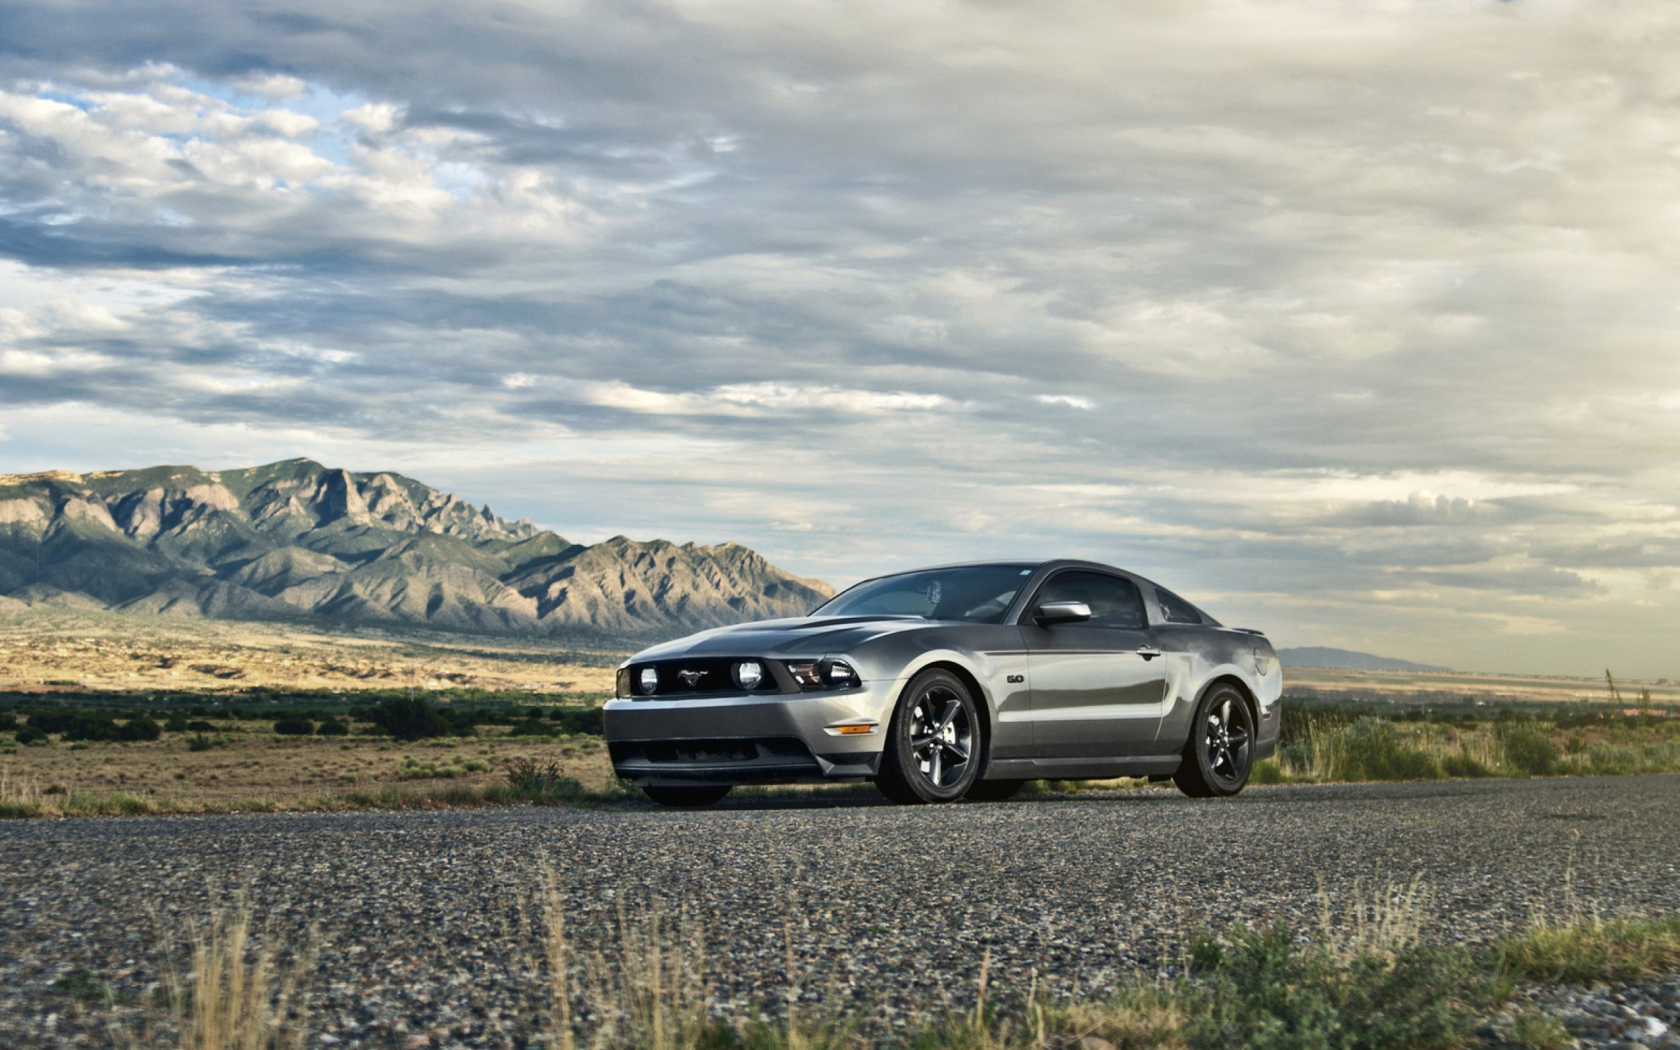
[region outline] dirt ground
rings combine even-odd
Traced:
[[[527,757],[544,764],[558,763],[561,775],[577,778],[589,791],[604,791],[615,781],[601,741],[593,737],[557,738],[509,737],[492,728],[481,728],[479,737],[402,743],[385,738],[276,738],[264,723],[217,722],[216,746],[195,753],[188,748],[189,734],[167,734],[156,742],[62,744],[8,748],[0,756],[1,794],[17,799],[35,796],[47,801],[80,793],[103,796],[122,791],[169,810],[222,812],[243,807],[289,809],[318,808],[335,797],[378,794],[394,786],[422,790],[432,786],[486,787],[505,781],[507,761]],[[423,773],[426,766],[462,771],[438,779]]]
[[[285,624],[256,624],[113,614],[32,610],[0,616],[0,689],[50,692],[56,689],[99,690],[159,689],[212,692],[267,687],[326,691],[388,687],[513,689],[541,693],[609,694],[612,690],[614,669],[624,652],[570,649],[550,642],[435,634],[399,634],[363,630],[328,633]]]

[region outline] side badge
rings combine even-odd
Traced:
[[[1024,675],[1016,674],[1011,674],[1006,676],[1006,682],[1010,684],[1018,684],[1024,682]]]

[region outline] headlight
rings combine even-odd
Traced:
[[[848,663],[838,660],[826,660],[819,662],[791,662],[787,664],[789,672],[801,689],[806,691],[815,690],[852,688],[861,685],[861,681],[855,670]]]
[[[763,682],[765,675],[765,669],[761,663],[754,661],[747,661],[735,665],[733,669],[733,676],[737,685],[746,690],[756,689]]]
[[[658,691],[659,677],[657,669],[652,667],[648,667],[641,670],[638,683],[639,691],[645,695],[650,695]]]
[[[631,696],[631,671],[627,668],[619,668],[616,674],[615,696],[619,698],[625,698]]]

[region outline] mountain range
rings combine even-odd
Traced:
[[[1284,667],[1311,667],[1353,670],[1429,671],[1451,671],[1447,667],[1415,663],[1399,659],[1334,648],[1311,646],[1279,649],[1279,659]]]
[[[622,536],[591,546],[573,543],[526,520],[512,521],[396,473],[355,473],[296,459],[245,469],[205,472],[189,466],[161,466],[135,470],[0,476],[0,604],[52,605],[241,620],[296,619],[607,639],[645,639],[749,620],[802,615],[835,592],[825,582],[789,575],[739,543],[711,546],[633,541]]]

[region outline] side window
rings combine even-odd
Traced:
[[[1130,580],[1101,573],[1075,570],[1056,575],[1040,591],[1035,602],[1066,601],[1082,601],[1092,609],[1092,617],[1085,625],[1111,628],[1140,629],[1145,626],[1145,614],[1139,590]]]
[[[1187,601],[1167,590],[1157,587],[1154,592],[1168,623],[1201,624],[1205,621],[1203,615]]]

